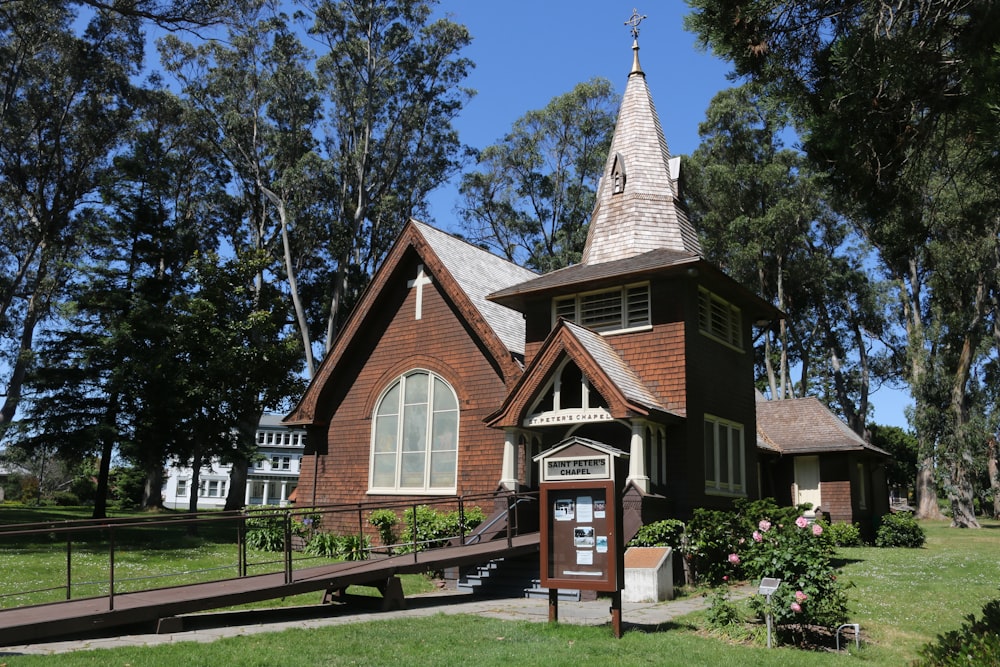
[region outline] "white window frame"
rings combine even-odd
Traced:
[[[745,430],[742,424],[707,414],[704,416],[703,442],[705,493],[709,495],[747,496]]]
[[[704,287],[699,287],[698,314],[699,329],[702,334],[737,351],[744,351],[743,341],[742,314],[739,308]]]
[[[425,369],[414,369],[398,377],[385,388],[376,403],[372,418],[368,494],[451,495],[456,494],[459,441],[460,414],[458,396],[451,384],[437,374]],[[423,449],[405,450],[403,429],[407,422],[407,408],[415,409],[417,414],[422,405],[426,411],[422,435]],[[419,453],[423,455],[422,485],[404,485],[404,454],[415,455]],[[406,383],[421,375],[427,377],[427,393],[425,402],[406,403]],[[451,456],[450,478],[447,484],[433,484],[432,477],[435,455],[445,460]],[[376,484],[377,464],[384,467],[390,460],[394,485]],[[442,442],[440,433],[435,444],[435,426],[453,426],[450,437]],[[443,398],[446,405],[443,409],[434,409],[437,391],[449,392]],[[379,415],[384,402],[391,397],[399,402],[394,406],[387,406],[387,410],[396,409],[395,414],[387,411]],[[385,424],[380,423],[380,417],[386,418]],[[393,390],[398,387],[398,391],[393,398]],[[395,425],[385,426],[392,423],[394,417]]]
[[[651,327],[650,285],[648,281],[612,288],[579,293],[554,298],[552,302],[552,322],[554,327],[560,317],[601,333],[621,333],[645,330]],[[613,313],[617,310],[617,316]]]

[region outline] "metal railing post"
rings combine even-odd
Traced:
[[[238,558],[238,577],[247,577],[247,557],[246,534],[246,515],[241,515],[237,521]]]
[[[71,558],[72,545],[71,547],[72,534],[67,531],[66,538],[66,600],[71,600],[72,573]]]
[[[287,511],[284,514],[284,542],[285,572],[285,583],[289,585],[292,581],[292,568],[291,545],[291,513]]]
[[[106,524],[109,530],[109,610],[114,610],[115,562],[114,554],[115,554],[114,526],[110,524]]]
[[[464,496],[458,496],[459,525],[460,531],[460,544],[465,546],[466,540],[466,526],[464,506]]]
[[[412,537],[413,547],[414,563],[418,562],[418,558],[417,553],[418,549],[417,514],[417,506],[415,503],[412,507]]]

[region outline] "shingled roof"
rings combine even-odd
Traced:
[[[535,279],[537,274],[422,222],[412,220],[411,224],[418,230],[487,323],[510,351],[524,355],[525,326],[523,317],[503,305],[487,300],[486,296],[495,290]]]
[[[756,404],[758,446],[763,449],[776,451],[782,454],[813,454],[835,452],[864,451],[890,457],[887,452],[870,444],[852,430],[814,396],[795,399],[775,400],[758,400]]]
[[[582,264],[595,264],[623,259],[661,248],[697,255],[701,255],[701,248],[696,231],[689,221],[678,191],[680,160],[671,156],[638,57],[639,46],[637,40],[633,44],[633,64],[622,101],[609,155],[597,193],[595,207],[589,226],[587,240],[582,259]]]

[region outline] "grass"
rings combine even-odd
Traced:
[[[188,525],[156,525],[115,529],[115,592],[120,593],[224,579],[238,576],[239,552],[236,542],[236,523],[229,520],[200,524],[196,533],[191,532]],[[67,564],[65,536],[43,533],[29,536],[0,536],[0,609],[26,605],[61,601],[66,598]],[[110,539],[107,529],[97,527],[72,535],[70,581],[73,598],[108,595],[110,577],[109,564]],[[90,517],[87,509],[54,507],[32,508],[0,505],[0,524],[16,524],[32,522],[59,522]],[[248,575],[282,571],[283,554],[247,549]],[[237,608],[253,608],[315,604],[319,593],[254,603]],[[431,590],[433,585],[426,576],[407,575],[402,578],[404,594],[410,595]],[[333,559],[312,557],[299,552],[293,552],[293,565],[296,569],[337,562]],[[362,595],[379,595],[373,588],[355,587],[350,592]],[[146,512],[130,516],[149,517]],[[117,517],[128,518],[130,514],[120,513]]]
[[[941,633],[960,627],[966,614],[978,614],[986,601],[1000,596],[997,556],[1000,551],[1000,523],[986,521],[981,531],[961,531],[936,522],[922,523],[929,537],[923,549],[850,548],[838,550],[842,579],[853,585],[849,590],[851,621],[860,623],[866,644],[849,655],[782,647],[769,650],[760,645],[738,642],[711,634],[705,629],[704,612],[692,614],[651,632],[628,631],[621,640],[612,639],[609,628],[505,621],[476,616],[439,614],[427,617],[375,621],[236,637],[207,644],[178,643],[154,647],[75,652],[51,656],[1,656],[0,665],[89,665],[141,667],[145,665],[280,665],[287,667],[302,665],[446,665],[473,662],[479,667],[539,664],[576,667],[626,665],[710,665],[714,667],[745,665],[906,665],[916,658],[918,649]]]

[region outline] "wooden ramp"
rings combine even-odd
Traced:
[[[495,558],[509,558],[539,552],[539,533],[531,533],[511,538],[510,547],[505,539],[458,546],[451,546],[410,554],[300,569],[293,572],[289,582],[283,572],[130,593],[117,594],[112,597],[90,598],[4,610],[0,610],[0,646],[27,643],[42,639],[106,630],[110,628],[143,623],[160,622],[160,628],[170,628],[170,619],[179,615],[324,590],[330,597],[352,585],[376,586],[383,592],[385,606],[402,604],[402,594],[396,575],[431,571],[482,563]]]

